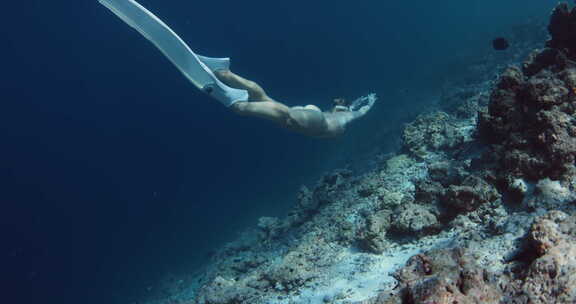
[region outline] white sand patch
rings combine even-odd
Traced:
[[[435,236],[425,237],[414,243],[410,244],[393,246],[387,251],[380,255],[364,253],[348,249],[343,250],[339,261],[324,272],[311,285],[300,289],[298,295],[266,300],[262,303],[276,304],[311,303],[346,303],[365,300],[374,297],[383,291],[393,289],[397,282],[392,276],[393,272],[403,266],[411,256],[436,247],[443,247],[453,239],[453,234],[449,232]]]

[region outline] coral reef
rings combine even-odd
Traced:
[[[576,26],[576,17],[574,9],[570,9],[568,3],[561,3],[553,11],[548,28],[551,38],[546,45],[550,48],[560,50],[566,54],[570,58],[576,58],[576,32],[575,34]]]
[[[534,52],[523,64],[522,68],[511,66],[501,76],[490,98],[490,104],[487,111],[481,113],[479,129],[482,139],[491,145],[492,151],[500,167],[498,170],[503,181],[515,178],[526,178],[534,181],[548,177],[555,179],[570,179],[575,173],[574,163],[576,151],[576,121],[574,117],[576,97],[576,63],[573,61],[576,55],[576,48],[573,31],[576,17],[566,4],[561,4],[554,10],[549,27],[551,38],[547,43],[547,48]]]
[[[576,303],[576,170],[574,163],[576,156],[576,11],[560,3],[553,12],[548,29],[551,36],[544,49],[528,52],[534,47],[531,42],[511,44],[507,69],[498,68],[503,59],[488,56],[482,63],[473,63],[471,76],[462,83],[454,81],[444,87],[438,109],[424,113],[405,126],[398,154],[376,154],[371,169],[361,173],[348,169],[340,169],[324,174],[314,186],[302,186],[293,207],[285,217],[261,217],[255,228],[243,232],[239,238],[217,250],[209,264],[188,291],[154,303],[215,304],[263,303],[270,304],[311,303],[354,303],[358,304],[413,303]],[[537,22],[513,29],[518,37],[542,39],[542,33]],[[486,71],[500,74],[494,82]],[[527,61],[519,62],[520,55],[529,53]]]
[[[404,145],[404,149],[412,155],[424,159],[430,156],[430,152],[452,149],[465,143],[471,141],[473,128],[470,128],[469,124],[464,121],[454,119],[447,113],[440,111],[420,115],[414,122],[408,124],[404,130],[402,138]]]
[[[535,219],[529,233],[523,240],[527,245],[517,253],[515,259],[509,263],[503,271],[495,272],[482,267],[477,262],[475,251],[469,245],[445,249],[434,249],[411,257],[403,268],[399,269],[394,275],[399,283],[397,291],[382,293],[374,298],[362,301],[356,304],[428,303],[484,303],[488,304],[511,303],[519,304],[538,303],[574,303],[576,299],[576,231],[576,216],[557,211],[552,211]]]

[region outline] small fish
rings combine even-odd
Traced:
[[[505,50],[509,47],[509,43],[505,38],[501,37],[497,37],[492,41],[492,45],[494,49],[499,51],[504,50]]]

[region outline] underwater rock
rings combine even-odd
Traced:
[[[545,179],[538,181],[535,185],[531,196],[526,199],[525,205],[531,210],[535,210],[539,208],[543,208],[547,210],[551,210],[557,208],[561,208],[568,205],[570,203],[576,201],[576,193],[570,190],[570,186],[559,181],[555,181],[545,178]]]
[[[434,111],[434,112],[418,116],[414,122],[407,124],[402,134],[403,146],[403,150],[420,159],[426,159],[434,152],[450,149],[470,140],[469,134],[464,131],[459,129],[454,123],[454,118],[442,111]]]
[[[539,51],[528,58],[522,70],[516,67],[510,67],[501,76],[491,95],[488,111],[481,112],[478,126],[480,137],[484,142],[492,144],[490,153],[495,154],[501,168],[500,173],[504,179],[523,178],[534,181],[548,177],[552,179],[568,179],[575,173],[574,163],[576,156],[576,91],[576,63],[566,59],[576,53],[576,43],[566,41],[567,37],[572,37],[575,17],[566,15],[566,6],[561,4],[555,9],[550,26],[551,39],[548,44],[550,48]]]
[[[500,195],[496,189],[482,178],[478,176],[472,175],[463,171],[455,170],[459,172],[451,178],[444,180],[452,183],[444,185],[434,181],[424,180],[416,184],[415,202],[422,205],[426,205],[432,207],[435,213],[436,208],[441,207],[441,211],[440,218],[442,222],[447,222],[455,218],[460,214],[464,214],[474,211],[484,204],[490,203],[500,199]],[[442,167],[442,164],[437,165]]]
[[[439,102],[439,104],[444,111],[461,119],[474,119],[477,115],[480,105],[486,105],[488,97],[486,93],[483,83],[457,83],[459,84],[449,82],[443,85]],[[484,73],[491,73],[489,70]]]
[[[536,219],[532,226],[531,230],[529,234],[529,239],[533,247],[540,256],[547,254],[553,248],[567,244],[576,242],[576,217],[570,216],[563,212],[554,210]]]
[[[558,56],[562,56],[558,50],[554,49],[547,48],[543,50],[537,50],[533,51],[523,63],[522,66],[522,71],[524,75],[530,77],[536,74],[542,70],[554,64],[557,60]]]
[[[507,181],[507,190],[510,195],[510,199],[515,201],[522,202],[528,192],[529,187],[527,183],[523,179],[519,178],[514,178],[512,179]]]
[[[535,250],[538,256],[520,276],[525,278],[522,283],[515,286],[528,298],[527,303],[576,303],[576,219],[574,215],[570,216],[560,211],[552,211],[536,219],[532,226],[529,236],[531,246],[530,250]]]
[[[319,182],[313,193],[315,199],[319,205],[329,204],[335,200],[333,195],[338,192],[349,184],[349,178],[352,177],[352,171],[344,169],[336,170],[329,174],[324,175]]]
[[[259,292],[252,288],[245,286],[239,286],[236,281],[232,279],[228,279],[218,276],[210,283],[203,286],[200,291],[201,296],[198,300],[199,303],[214,304],[242,303],[258,297]]]
[[[319,202],[314,196],[313,192],[306,187],[307,186],[302,186],[299,191],[297,197],[297,203],[294,209],[290,211],[286,220],[285,227],[293,227],[298,225],[304,222],[317,213],[320,206]]]
[[[258,224],[257,226],[262,234],[260,237],[263,239],[275,239],[279,237],[287,228],[284,222],[274,217],[262,217],[258,219]]]
[[[266,282],[267,288],[282,292],[290,292],[297,289],[321,274],[320,267],[331,263],[336,257],[323,240],[319,239],[314,242],[305,242],[299,245],[294,248],[280,259],[270,265],[259,274],[258,282]]]
[[[341,198],[341,193],[344,189],[351,188],[350,179],[352,176],[352,171],[344,169],[339,169],[324,175],[321,178],[312,190],[305,186],[301,187],[298,193],[296,206],[289,212],[288,216],[283,223],[277,225],[279,234],[283,233],[291,227],[295,227],[309,220],[320,212],[322,208],[331,203],[337,201]]]
[[[428,172],[430,179],[443,185],[443,186],[447,186],[453,184],[459,183],[468,173],[463,165],[455,161],[439,161],[441,162],[436,162],[429,165]]]
[[[459,303],[463,304],[470,303],[498,303],[502,296],[494,277],[477,265],[473,256],[462,248],[434,250],[413,256],[402,269],[398,270],[394,275],[399,282],[399,286],[401,290],[398,294],[404,299],[403,303]]]
[[[568,3],[560,3],[555,8],[551,16],[548,28],[551,38],[547,43],[547,46],[554,49],[564,50],[571,58],[575,58],[576,52],[576,11],[574,8],[570,9]]]
[[[441,201],[444,196],[445,192],[445,187],[441,184],[437,182],[427,180],[423,180],[416,184],[415,202],[416,201],[421,204],[438,205]]]
[[[368,217],[367,222],[366,229],[362,233],[364,234],[360,241],[360,246],[364,249],[370,252],[377,254],[381,253],[389,246],[389,242],[386,238],[386,234],[391,225],[392,217],[391,219],[392,213],[390,210],[382,210]]]
[[[507,265],[500,271],[489,270],[479,264],[475,250],[466,246],[443,249],[435,249],[412,256],[404,266],[395,272],[394,276],[398,281],[398,286],[393,290],[384,291],[374,298],[354,303],[359,304],[441,303],[506,303],[525,304],[576,303],[576,216],[557,211],[552,211],[535,219],[528,234],[524,239],[526,246],[511,259],[507,261]]]
[[[403,204],[396,209],[394,213],[394,219],[391,226],[392,232],[408,235],[415,236],[437,233],[441,227],[438,217],[439,212],[432,207],[415,204]]]
[[[400,154],[391,158],[386,161],[386,167],[387,171],[397,172],[398,171],[406,170],[406,168],[413,166],[416,162],[415,160],[406,154]]]
[[[500,195],[494,187],[482,179],[476,176],[470,175],[464,179],[460,185],[450,185],[445,192],[443,203],[449,209],[447,212],[449,216],[453,216],[458,213],[465,212],[470,212],[476,210],[479,206],[496,200],[500,198]]]

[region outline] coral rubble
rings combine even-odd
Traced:
[[[527,246],[517,253],[517,258],[509,262],[504,271],[494,272],[480,266],[476,261],[474,250],[466,246],[454,248],[431,250],[411,257],[404,267],[395,272],[399,285],[395,292],[385,293],[371,299],[359,302],[357,304],[427,303],[481,303],[488,304],[511,303],[519,304],[538,303],[573,303],[576,299],[576,216],[571,216],[559,211],[552,211],[535,219],[529,232],[525,239]]]

